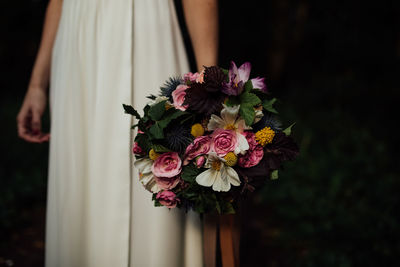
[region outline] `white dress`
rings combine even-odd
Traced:
[[[130,116],[123,113],[122,103],[132,104],[140,111],[147,101],[145,96],[158,93],[160,85],[170,76],[188,72],[188,64],[172,0],[64,0],[61,19],[53,51],[50,92],[51,130],[46,233],[46,267],[155,267],[202,266],[202,243],[199,217],[191,212],[187,215],[180,211],[153,207],[151,196],[138,181],[137,171],[131,168],[133,159],[131,149],[133,137],[130,127],[132,123]]]

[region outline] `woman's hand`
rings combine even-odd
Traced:
[[[38,88],[29,88],[26,94],[21,108],[17,117],[18,133],[19,137],[29,142],[36,143],[40,143],[48,141],[50,137],[50,133],[42,133],[41,129],[41,118],[45,110],[47,102],[47,98],[46,91],[42,89]]]
[[[49,140],[51,134],[47,133],[42,133],[41,128],[41,118],[45,110],[47,102],[46,88],[48,87],[50,73],[51,55],[57,31],[62,9],[62,0],[50,0],[48,4],[43,30],[41,42],[32,73],[31,78],[25,98],[17,118],[18,130],[18,135],[23,139],[29,142],[37,143],[41,143]]]

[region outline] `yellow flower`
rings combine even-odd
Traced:
[[[204,130],[203,126],[199,123],[194,124],[191,128],[191,133],[195,138],[203,135],[204,134]]]
[[[224,157],[225,161],[226,160],[225,164],[228,166],[232,167],[232,166],[236,165],[238,159],[236,155],[232,152],[228,152]]]
[[[255,138],[258,143],[263,146],[264,146],[267,144],[271,143],[275,135],[275,133],[270,127],[266,127],[262,129],[255,133]]]
[[[155,160],[161,155],[157,153],[153,150],[155,149],[151,149],[149,152],[149,158],[154,161]]]

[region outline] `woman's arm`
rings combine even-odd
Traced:
[[[49,83],[51,56],[52,50],[58,27],[59,20],[61,15],[62,4],[62,0],[50,0],[47,8],[43,30],[42,38],[31,76],[29,86],[19,113],[17,117],[18,131],[19,136],[23,139],[30,142],[40,143],[49,140],[49,134],[45,134],[41,132],[41,117],[46,107],[47,101],[47,88]]]
[[[201,71],[204,66],[208,66],[217,65],[218,57],[218,0],[182,0],[185,19],[194,51],[198,70]]]

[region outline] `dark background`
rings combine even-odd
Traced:
[[[220,65],[228,68],[230,59],[240,63],[250,61],[253,66],[252,76],[266,76],[269,91],[279,99],[278,108],[285,123],[296,122],[294,136],[300,145],[301,153],[297,162],[286,164],[277,181],[270,181],[247,201],[243,220],[241,256],[242,266],[305,266],[309,267],[396,266],[400,252],[399,208],[400,198],[398,129],[400,36],[400,1],[267,0],[263,1],[220,1]],[[17,138],[15,119],[22,101],[29,79],[32,66],[38,48],[46,4],[45,0],[14,0],[0,2],[0,86],[1,90],[0,195],[0,267],[12,262],[16,266],[43,266],[44,234],[48,145],[28,144]],[[176,1],[180,15],[180,1]],[[48,113],[45,125],[48,130]]]

